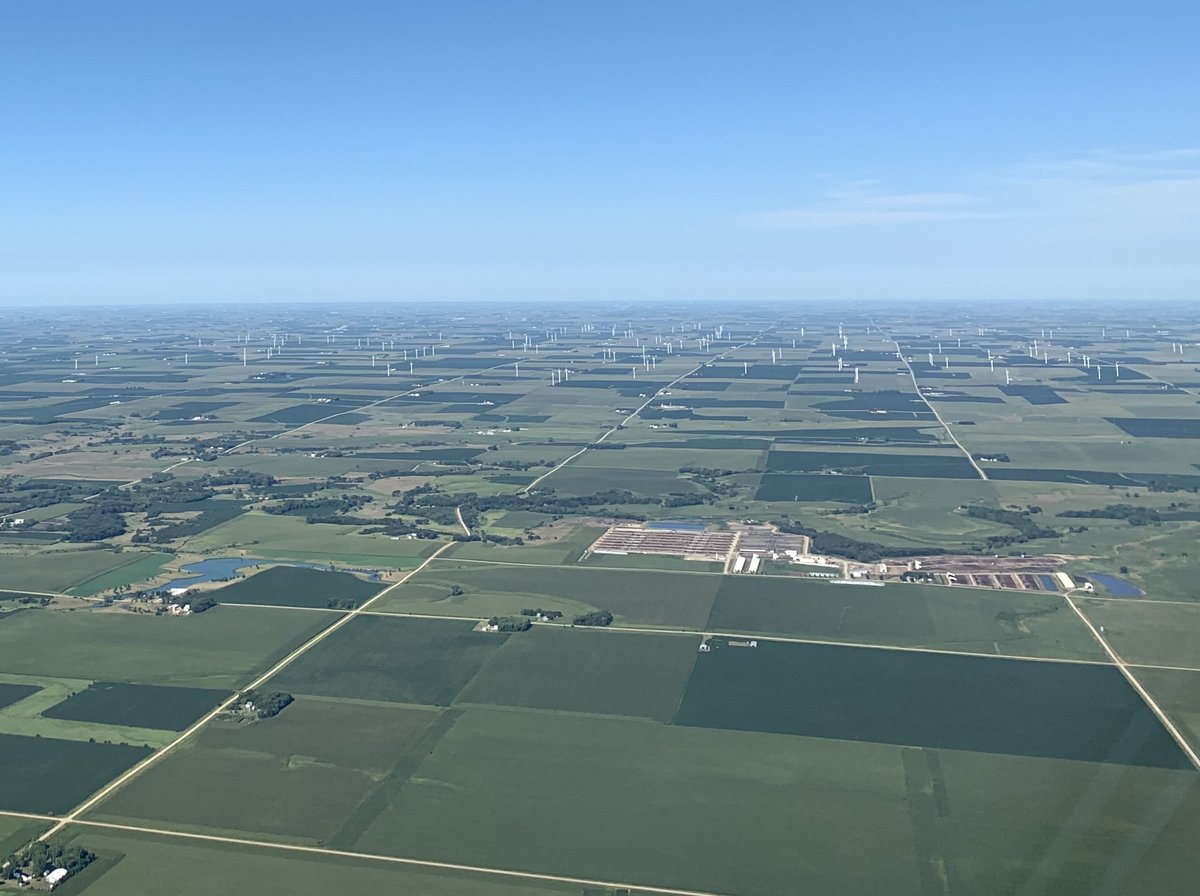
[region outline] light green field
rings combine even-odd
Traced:
[[[82,596],[96,595],[119,586],[136,584],[151,579],[162,571],[163,567],[172,559],[174,555],[163,553],[148,553],[150,554],[133,555],[130,563],[69,588],[69,593]]]
[[[117,569],[135,560],[139,556],[112,550],[81,547],[72,550],[57,544],[54,549],[36,553],[5,553],[0,556],[0,585],[7,589],[60,593],[96,577]]]
[[[1200,668],[1200,640],[1193,634],[1200,623],[1200,605],[1193,606],[1130,600],[1092,600],[1076,597],[1076,603],[1094,625],[1103,627],[1103,636],[1126,662],[1194,668]]]
[[[270,849],[98,829],[76,825],[69,830],[74,842],[103,855],[95,870],[87,869],[80,879],[86,896],[128,896],[135,893],[169,893],[175,896],[212,896],[216,893],[252,893],[262,896],[352,896],[363,893],[407,893],[435,896],[580,896],[578,886],[523,880],[369,860]],[[60,891],[72,896],[69,883]]]
[[[403,707],[367,702],[300,697],[275,717],[252,723],[214,722],[184,748],[165,759],[98,806],[91,816],[100,820],[164,823],[188,829],[261,835],[304,843],[324,843],[334,837],[359,806],[412,750],[427,750],[439,714],[432,709]]]
[[[339,563],[352,566],[407,569],[415,566],[440,545],[426,540],[393,540],[385,536],[359,536],[355,526],[310,525],[301,517],[249,512],[189,539],[184,548],[188,553],[209,554],[234,554],[239,551],[271,559],[292,559]]]
[[[0,734],[35,736],[58,739],[84,741],[93,740],[161,747],[178,737],[179,732],[46,717],[41,714],[74,694],[85,689],[93,682],[88,680],[25,676],[0,672],[0,682],[33,685],[42,689],[20,701],[0,709]]]
[[[185,618],[121,612],[28,610],[7,618],[0,625],[0,671],[22,675],[158,684],[172,684],[233,689],[285,652],[337,618],[335,614],[248,607],[221,607]]]
[[[426,613],[455,616],[516,615],[523,609],[551,609],[563,612],[566,622],[574,615],[596,609],[608,609],[619,623],[699,629],[703,627],[722,577],[714,575],[563,567],[461,563],[438,559],[423,571],[389,593],[371,608],[389,612]],[[451,594],[455,585],[464,591],[460,596]]]

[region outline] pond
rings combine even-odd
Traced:
[[[224,580],[236,577],[240,571],[265,563],[288,566],[316,569],[329,569],[328,564],[320,564],[291,561],[268,560],[260,558],[227,557],[225,558],[213,558],[184,565],[181,570],[190,574],[161,585],[158,590],[170,590],[176,588],[186,588],[210,582]],[[380,578],[377,570],[344,570],[346,571],[364,573],[373,580]]]
[[[1134,585],[1116,576],[1088,572],[1087,576],[1092,582],[1105,588],[1110,595],[1121,597],[1140,597],[1145,594]]]

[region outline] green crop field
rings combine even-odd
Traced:
[[[827,645],[750,642],[713,639],[711,651],[699,656],[675,723],[680,724],[1018,755],[1175,768],[1192,768],[1186,756],[1116,668],[1097,664],[1033,662]]]
[[[42,712],[44,717],[153,729],[182,730],[208,711],[216,707],[230,692],[220,690],[111,682],[95,682],[86,689],[74,694],[66,700]]]
[[[1046,593],[954,588],[914,584],[890,584],[879,587],[834,584],[798,578],[739,577],[724,577],[707,626],[710,631],[782,635],[817,640],[857,642],[993,654],[1103,660],[1105,654],[1083,625],[1058,596]]]
[[[1145,602],[1094,600],[1077,598],[1076,603],[1094,625],[1103,627],[1105,637],[1125,662],[1193,668],[1200,668],[1200,642],[1192,634],[1192,626],[1200,624],[1200,606]]]
[[[474,632],[474,623],[448,620],[385,618],[378,616],[359,616],[283,670],[268,687],[305,694],[448,706],[493,653],[504,644],[507,634]]]
[[[0,766],[4,773],[4,783],[0,790],[0,809],[27,813],[60,814],[68,811],[109,780],[149,754],[151,750],[145,747],[112,743],[93,743],[37,737],[0,734]]]
[[[569,616],[595,609],[609,609],[620,623],[700,629],[706,620],[721,579],[715,575],[664,572],[463,563],[440,559],[380,600],[373,608],[387,611],[469,616],[514,615],[526,608],[556,609]],[[455,585],[463,591],[459,596],[452,593]]]
[[[219,607],[202,614],[180,618],[121,613],[26,611],[0,622],[0,672],[109,681],[218,688],[234,688],[332,621],[333,615],[262,608]],[[55,644],[52,653],[42,648],[43,644]]]
[[[580,887],[550,882],[500,878],[490,875],[326,855],[317,855],[224,843],[216,843],[77,826],[70,828],[75,843],[117,859],[96,873],[90,867],[81,876],[87,896],[129,896],[133,893],[150,891],[183,896],[213,896],[213,868],[226,883],[236,881],[237,888],[263,896],[338,896],[367,892],[420,894],[424,896],[580,896]],[[61,888],[71,896],[70,881]]]
[[[69,588],[69,593],[84,596],[92,596],[119,586],[136,584],[150,579],[159,574],[173,556],[169,554],[159,553],[151,553],[131,556],[129,562],[122,566]]]
[[[111,550],[77,549],[54,549],[43,553],[31,554],[17,554],[7,553],[0,555],[0,585],[8,589],[59,593],[120,568],[139,558]]]
[[[527,632],[513,635],[458,697],[458,704],[477,703],[603,714],[638,716],[668,721],[674,716],[700,643],[697,637],[563,629],[539,626]]]
[[[339,601],[348,602],[356,606],[380,591],[384,585],[367,581],[351,574],[300,567],[278,566],[254,574],[232,584],[221,587],[212,594],[219,602],[314,608],[325,608]]]
[[[226,721],[211,724],[190,744],[99,805],[92,815],[98,819],[169,823],[193,830],[253,833],[312,843],[330,841],[353,816],[358,808],[413,750],[429,751],[440,729],[438,711],[368,703],[300,697],[275,717],[251,723]]]
[[[38,686],[21,684],[0,682],[0,709],[17,702],[35,693],[39,690]]]
[[[865,476],[833,475],[797,473],[770,473],[763,476],[754,498],[759,501],[813,502],[830,501],[854,503],[869,503],[872,499],[871,479]]]

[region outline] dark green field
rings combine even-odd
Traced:
[[[818,472],[824,470],[862,473],[881,476],[929,478],[978,478],[978,474],[964,456],[951,454],[897,454],[857,452],[809,451],[774,449],[768,453],[767,472]]]
[[[271,681],[269,687],[302,694],[358,698],[404,703],[449,705],[489,657],[503,645],[508,636],[502,633],[487,634],[473,631],[474,623],[448,620],[394,619],[361,615],[312,649]]]
[[[756,647],[738,647],[714,638],[712,651],[699,656],[675,723],[679,724],[951,749],[1179,769],[1192,768],[1186,756],[1116,668],[1090,664],[1033,662],[875,649],[760,641]]]
[[[369,582],[352,574],[304,567],[278,566],[254,574],[214,591],[213,596],[220,602],[313,608],[326,608],[332,601],[349,600],[356,606],[382,589],[382,584]]]
[[[754,500],[769,501],[820,502],[827,501],[864,504],[872,501],[872,491],[869,477],[852,475],[834,475],[815,473],[768,473],[763,476]]]
[[[230,692],[203,688],[171,687],[110,682],[95,682],[91,686],[43,712],[44,717],[162,730],[182,730],[221,702]]]
[[[506,705],[543,709],[647,717],[666,722],[673,718],[700,644],[697,637],[583,631],[539,626],[525,633],[514,635],[461,694],[458,702]]]
[[[36,692],[41,689],[36,686],[19,684],[0,683],[0,708],[13,704]]]
[[[1188,439],[1200,439],[1200,419],[1132,417],[1134,418],[1105,418],[1111,423],[1130,435],[1137,437]]]
[[[151,752],[149,748],[125,744],[93,743],[48,738],[0,734],[0,769],[4,775],[0,787],[0,809],[33,813],[60,814],[68,811],[108,781],[139,761]]]

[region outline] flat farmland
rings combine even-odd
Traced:
[[[754,498],[758,501],[803,502],[841,502],[865,504],[870,502],[873,496],[870,477],[865,476],[800,473],[768,473],[763,476]]]
[[[1037,662],[809,644],[758,643],[757,647],[739,647],[715,638],[712,650],[698,658],[675,723],[680,724],[1049,758],[1190,769],[1187,757],[1115,667],[1092,664]]]
[[[310,608],[325,608],[338,601],[348,601],[357,606],[384,588],[384,583],[370,582],[351,574],[301,567],[277,566],[254,574],[212,592],[212,596],[220,602],[277,606],[290,606]]]
[[[919,894],[903,779],[894,747],[814,741],[810,749],[785,736],[681,728],[645,721],[534,712],[470,709],[459,720],[354,846],[363,851],[454,862],[466,857],[489,866],[757,896],[801,891]]]
[[[8,816],[0,816],[0,854],[10,856],[18,849],[38,836],[48,825],[47,823]]]
[[[34,685],[0,682],[0,709],[22,700],[31,695],[38,692],[39,687]]]
[[[182,730],[213,708],[229,695],[229,691],[201,688],[172,687],[114,682],[97,682],[41,713],[44,717],[161,730]]]
[[[503,645],[508,635],[473,631],[474,623],[451,620],[396,618],[364,615],[358,617],[296,660],[266,686],[301,694],[367,699],[403,703],[449,705],[485,662]]]
[[[580,896],[579,886],[546,882],[518,880],[488,875],[335,856],[282,851],[273,849],[74,826],[69,831],[77,844],[118,859],[96,873],[90,867],[80,876],[87,896],[128,896],[133,893],[169,893],[175,896],[214,896],[214,869],[219,869],[222,892],[253,893],[260,896],[339,896],[360,893],[410,893],[425,896]]]
[[[911,584],[890,584],[879,587],[833,584],[800,578],[724,577],[706,628],[711,631],[788,636],[817,640],[842,641],[1006,655],[1102,660],[1106,656],[1085,627],[1058,596],[1046,593],[985,590]]]
[[[478,703],[586,713],[645,717],[667,722],[674,716],[696,656],[700,638],[694,637],[580,630],[539,626],[511,637],[460,695],[457,704]]]
[[[130,561],[117,568],[87,580],[70,588],[69,593],[84,596],[91,596],[120,586],[141,583],[159,574],[173,555],[155,552],[131,555],[126,554]]]
[[[721,581],[720,576],[687,573],[508,565],[460,564],[440,559],[388,594],[371,608],[386,611],[472,616],[513,615],[526,608],[558,609],[567,616],[595,609],[608,609],[620,623],[702,629]],[[461,596],[451,593],[455,586],[463,590]]]
[[[1193,668],[1200,668],[1200,641],[1194,635],[1194,626],[1200,625],[1200,605],[1195,606],[1138,601],[1091,600],[1077,597],[1075,603],[1094,625],[1103,628],[1104,636],[1125,662]]]
[[[149,748],[125,744],[95,743],[27,736],[0,734],[0,766],[4,771],[4,786],[0,788],[0,809],[27,813],[60,814],[68,811],[109,780],[151,753]]]
[[[7,553],[0,555],[0,585],[9,589],[59,593],[138,560],[137,556],[110,550],[82,549],[56,550],[36,554]]]
[[[0,672],[108,681],[233,689],[331,622],[334,615],[260,608],[219,607],[188,618],[114,612],[27,610],[0,623]],[[43,650],[44,644],[54,644],[54,651]]]
[[[332,839],[385,777],[391,774],[411,750],[429,750],[443,728],[438,711],[355,701],[335,701],[301,696],[275,717],[254,722],[219,721],[211,724],[185,748],[163,760],[99,805],[89,816],[100,820],[168,823],[190,830],[251,833],[316,844]]]

